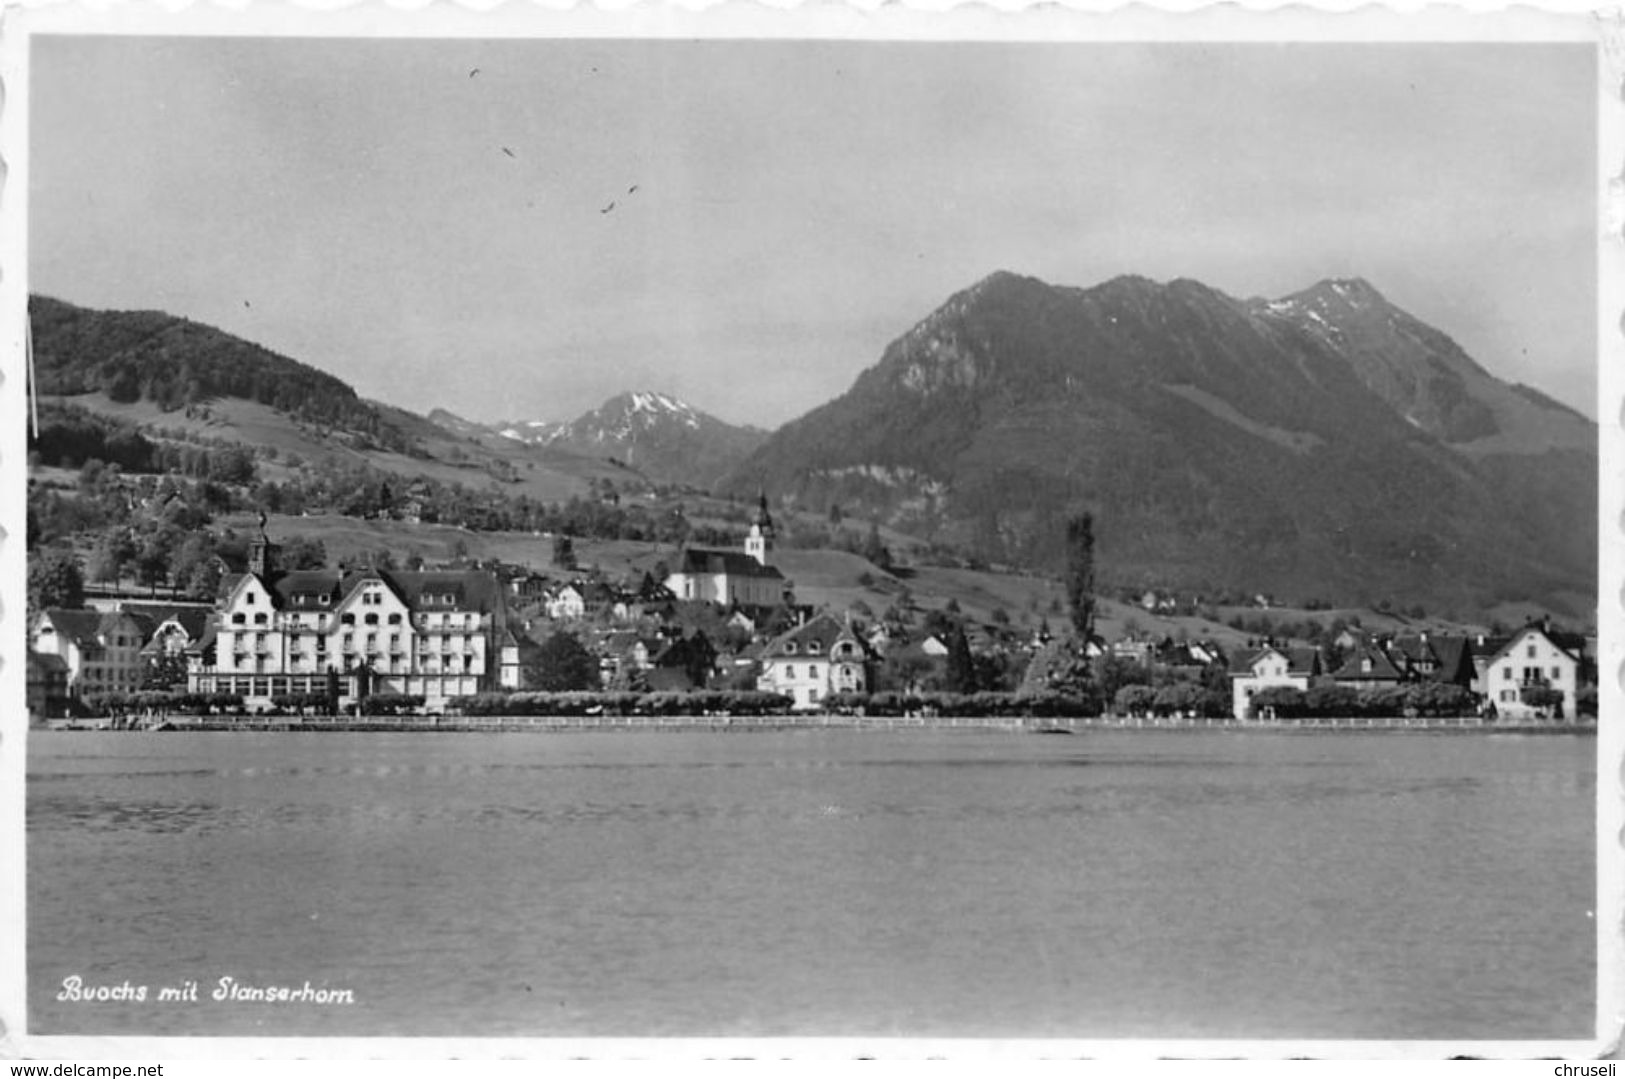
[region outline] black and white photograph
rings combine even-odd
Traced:
[[[210,1039],[230,1053],[397,1038],[532,1046],[837,1040],[873,1053],[1035,1046],[1079,1057],[1106,1043],[1233,1055],[1598,1055],[1618,1037],[1617,717],[1619,584],[1599,577],[1613,541],[1601,441],[1620,411],[1598,391],[1607,314],[1606,53],[1589,33],[1386,35],[1185,36],[776,34],[616,33],[487,32],[465,11],[458,33],[269,32],[135,20],[92,34],[23,21],[7,75],[5,553],[17,571],[6,592],[4,758],[14,804],[17,969],[2,1041],[13,1056],[91,1055],[151,1039]]]

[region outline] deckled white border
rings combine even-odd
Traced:
[[[661,4],[632,0],[607,0],[597,7],[561,0],[400,0],[396,3],[100,0],[9,0],[0,27],[0,160],[6,168],[0,198],[0,563],[0,1057],[174,1060],[237,1057],[329,1059],[414,1058],[784,1059],[954,1059],[1399,1057],[1582,1058],[1609,1054],[1625,1025],[1625,867],[1622,863],[1625,690],[1625,429],[1625,289],[1625,107],[1625,15],[1577,0],[1550,0],[1538,7],[1469,0],[1447,8],[1402,0],[1385,9],[1349,0],[1324,0],[1312,6],[1253,0],[1224,5],[1178,0],[1130,6],[1108,0],[1072,0],[1064,6],[1017,0],[852,0],[837,2],[698,0]],[[1152,1041],[833,1038],[763,1039],[487,1039],[30,1037],[23,1033],[26,1006],[24,848],[25,737],[24,586],[26,252],[27,248],[28,36],[46,33],[478,37],[822,38],[840,40],[1280,41],[1595,42],[1599,44],[1598,394],[1600,430],[1599,565],[1600,697],[1598,805],[1598,1037],[1571,1041]]]

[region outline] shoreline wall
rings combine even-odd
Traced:
[[[163,731],[395,732],[576,732],[595,731],[736,732],[813,730],[1001,732],[1019,734],[1131,730],[1175,732],[1206,731],[1302,733],[1414,732],[1419,733],[1532,733],[1555,734],[1595,733],[1595,721],[1527,723],[1499,722],[1476,717],[1366,717],[1260,720],[1118,717],[1059,719],[1027,717],[966,717],[926,716],[876,717],[836,715],[702,716],[429,716],[359,717],[172,716],[162,722]],[[46,725],[51,729],[106,730],[105,721],[56,721]],[[154,730],[151,724],[128,729]]]

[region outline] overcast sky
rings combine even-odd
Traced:
[[[665,390],[731,421],[775,426],[844,391],[890,342],[957,290],[1000,268],[1085,287],[1122,273],[1198,279],[1238,297],[1283,295],[1330,276],[1365,276],[1392,300],[1451,335],[1494,374],[1534,385],[1595,417],[1595,71],[1588,46],[1065,45],[281,40],[35,37],[32,50],[31,289],[91,307],[157,308],[209,323],[339,375],[365,395],[423,412],[442,406],[474,419],[571,418],[623,389]]]

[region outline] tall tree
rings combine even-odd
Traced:
[[[1094,543],[1092,513],[1085,512],[1068,519],[1066,526],[1066,590],[1072,626],[1082,648],[1093,635],[1096,603],[1095,594]]]
[[[525,672],[529,684],[537,689],[553,692],[598,689],[600,685],[598,661],[572,633],[556,632],[537,648],[533,662]]]
[[[951,632],[947,643],[949,649],[946,659],[946,688],[952,692],[966,694],[975,692],[978,688],[975,661],[970,649],[967,637],[962,626],[956,625]]]
[[[54,548],[40,552],[29,561],[27,585],[27,605],[35,611],[51,608],[81,608],[84,600],[84,580],[80,562],[70,549]]]

